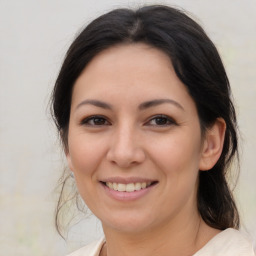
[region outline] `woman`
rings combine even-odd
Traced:
[[[252,246],[239,232],[239,215],[226,179],[227,171],[237,152],[236,116],[230,97],[229,82],[217,50],[200,26],[182,12],[166,6],[146,6],[135,11],[127,9],[118,9],[101,16],[86,27],[75,40],[70,47],[57,79],[53,94],[53,113],[62,141],[70,170],[75,179],[80,196],[92,212],[101,220],[105,238],[74,252],[72,256],[105,255],[109,256],[126,255],[180,255],[222,255],[254,255]],[[62,207],[60,200],[57,211]]]

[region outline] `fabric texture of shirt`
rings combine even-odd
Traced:
[[[255,256],[253,249],[252,243],[246,238],[238,231],[234,229],[230,228],[221,232],[212,238],[208,243],[192,256]],[[84,247],[68,255],[69,256],[98,256],[105,241],[104,237],[98,241],[91,243]]]

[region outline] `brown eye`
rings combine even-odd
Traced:
[[[168,119],[163,117],[157,117],[159,118],[155,118],[155,123],[158,125],[164,125],[168,124]]]
[[[104,118],[100,118],[96,117],[97,118],[94,118],[90,121],[92,121],[94,125],[103,125],[107,122],[106,121]]]
[[[147,123],[147,125],[158,126],[168,126],[176,124],[176,122],[171,118],[165,115],[157,115],[150,119]]]
[[[92,126],[97,126],[110,125],[110,124],[107,120],[107,119],[101,116],[92,116],[88,117],[82,120],[81,124],[83,125]]]

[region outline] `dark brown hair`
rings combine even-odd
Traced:
[[[119,44],[142,42],[159,49],[169,56],[178,77],[185,85],[196,104],[201,126],[202,133],[214,123],[216,119],[220,117],[226,121],[226,130],[223,151],[216,165],[210,171],[199,172],[198,203],[198,209],[204,221],[210,226],[222,230],[230,227],[239,228],[239,215],[227,182],[227,174],[232,160],[237,153],[237,127],[235,111],[231,99],[230,85],[223,65],[217,50],[202,28],[182,11],[170,7],[159,5],[141,7],[137,10],[125,9],[117,9],[101,16],[90,23],[77,37],[69,48],[55,84],[52,96],[52,104],[53,116],[64,146],[67,150],[68,143],[67,139],[72,91],[74,83],[88,63],[101,51]],[[62,199],[58,201],[56,217],[56,227],[60,232],[58,215],[63,205]],[[64,180],[60,199],[62,198],[66,179]]]

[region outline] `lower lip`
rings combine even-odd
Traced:
[[[100,183],[101,185],[104,189],[107,194],[107,195],[116,200],[121,201],[131,201],[136,200],[141,198],[150,192],[155,185],[152,185],[146,188],[132,192],[124,192],[116,191],[112,189],[111,189],[105,185],[101,183]]]

